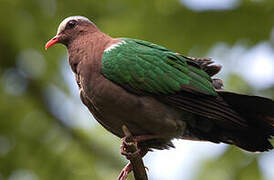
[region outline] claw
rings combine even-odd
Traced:
[[[124,156],[129,160],[137,153],[143,158],[150,149],[146,148],[143,148],[139,149],[138,147],[138,143],[144,141],[152,139],[155,139],[159,137],[157,136],[149,135],[145,136],[147,135],[143,136],[137,136],[133,137],[134,142],[127,142],[125,137],[120,140],[122,140],[122,144],[120,147],[120,153]],[[119,176],[118,175],[118,180],[126,180],[128,176],[128,175],[133,169],[133,168],[131,164],[132,163],[128,163],[122,170]],[[137,151],[133,152],[135,153],[128,152],[128,149],[129,145],[132,145],[132,143],[136,143]],[[145,167],[148,172],[150,170],[146,167]]]
[[[131,163],[128,163],[122,170],[118,178],[118,180],[126,180],[128,176],[128,174],[132,171],[132,167]]]
[[[149,173],[149,168],[145,166],[145,168]]]
[[[139,149],[137,149],[137,151],[133,153],[127,151],[127,147],[128,147],[130,143],[127,142],[125,138],[122,138],[122,144],[120,148],[120,153],[124,156],[125,156],[129,161],[131,157],[134,156],[135,153],[141,154],[141,150]],[[135,143],[137,143],[136,141]]]

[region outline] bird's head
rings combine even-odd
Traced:
[[[63,44],[67,46],[71,41],[84,34],[89,32],[92,33],[98,31],[98,30],[95,24],[91,22],[88,18],[81,16],[70,16],[72,17],[68,17],[61,22],[58,28],[56,36],[54,37],[46,43],[45,48],[46,49],[47,49],[55,44],[59,43]]]

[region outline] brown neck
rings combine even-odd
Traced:
[[[82,63],[88,64],[92,65],[92,70],[95,71],[100,71],[101,69],[101,61],[103,53],[106,48],[107,47],[118,39],[114,39],[107,35],[99,31],[94,32],[86,34],[77,38],[68,44],[67,49],[68,49],[69,57],[69,62],[73,71],[76,72],[76,68],[74,67],[77,66],[82,60],[83,62]]]

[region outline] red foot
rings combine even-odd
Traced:
[[[126,180],[126,179],[128,175],[132,170],[132,166],[131,163],[128,163],[123,169],[120,174],[118,178],[118,180]]]
[[[127,148],[129,144],[126,140],[126,137],[122,138],[122,144],[120,148],[120,150],[121,154],[125,156],[126,158],[130,160],[130,159],[133,155],[134,154],[129,152],[128,153]],[[133,168],[131,164],[132,163],[128,163],[123,169],[120,174],[118,178],[118,180],[126,180],[126,179],[128,175],[133,169]],[[141,136],[137,136],[133,137],[134,141],[134,143],[136,143],[148,140],[160,138],[159,136],[153,135],[145,135]],[[140,157],[144,157],[149,150],[150,149],[139,149],[134,153],[138,153],[142,156]],[[148,171],[148,168],[147,169]]]
[[[160,136],[154,135],[140,135],[142,136],[137,136],[133,137],[135,143],[143,142],[144,141],[154,139],[161,138]],[[127,151],[128,142],[126,141],[126,137],[125,137],[123,138],[122,139],[122,144],[120,150],[121,154],[125,156],[126,156],[127,159],[129,159],[129,157],[133,154],[128,152]],[[148,150],[139,150],[138,148],[138,154],[139,152],[142,157],[146,154]]]
[[[142,154],[141,153],[141,149],[140,151],[139,147],[135,153],[128,152],[127,150],[127,146],[128,148],[129,144],[124,137],[123,139],[122,137],[122,144],[120,148],[120,153],[125,156],[129,161],[131,157],[136,153]],[[137,143],[136,141],[133,143]],[[136,147],[138,147],[137,144]]]
[[[161,136],[157,135],[142,135],[138,136],[135,136],[133,137],[135,142],[138,142],[136,143],[145,141],[149,140],[161,138]]]

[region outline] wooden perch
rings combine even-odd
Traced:
[[[125,140],[127,143],[126,151],[131,155],[128,157],[133,168],[133,172],[134,174],[135,180],[148,180],[148,179],[143,161],[141,156],[138,150],[137,144],[134,140],[132,135],[129,130],[124,124],[122,128],[125,135]]]

